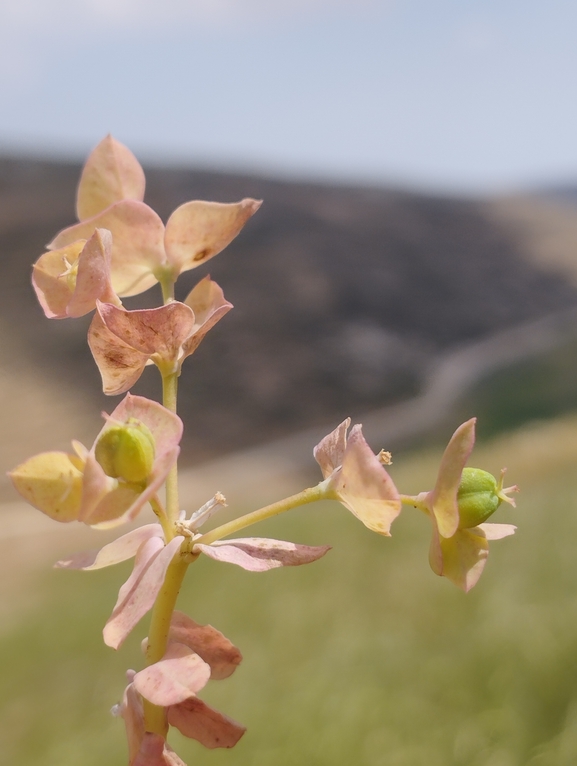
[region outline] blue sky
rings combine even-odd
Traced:
[[[577,182],[577,44],[577,2],[569,0],[273,0],[5,0],[0,10],[0,151],[23,151],[81,158],[108,132],[129,145],[142,160],[252,171],[280,176],[363,181],[469,193],[504,191],[549,183]]]

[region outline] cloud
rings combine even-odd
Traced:
[[[181,23],[196,23],[201,25],[221,27],[244,22],[267,21],[289,17],[306,17],[323,12],[354,10],[391,5],[390,0],[49,0],[9,0],[0,6],[0,25],[6,31],[10,29],[22,32],[48,29],[56,34],[91,25],[112,31],[127,28],[135,30],[166,28]]]

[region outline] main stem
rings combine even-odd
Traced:
[[[168,474],[165,485],[166,495],[166,513],[170,527],[174,527],[174,523],[178,520],[180,509],[179,505],[178,484],[178,468],[176,463]],[[172,412],[176,413],[177,405],[178,373],[177,372],[162,376],[163,388],[163,405]]]
[[[157,597],[153,610],[146,654],[147,664],[150,665],[160,661],[166,652],[167,642],[171,619],[179,592],[187,569],[188,563],[179,556],[172,561],[168,568],[163,585]],[[168,731],[165,708],[154,705],[144,698],[145,730],[151,732],[159,734],[165,738]]]
[[[188,564],[179,555],[169,565],[162,588],[158,594],[153,608],[146,655],[148,666],[161,660],[166,651],[171,619]],[[166,494],[165,510],[166,514],[163,528],[167,544],[175,535],[175,524],[179,516],[178,469],[176,463],[168,474],[165,484]],[[168,730],[165,708],[154,705],[147,700],[143,699],[145,723],[145,730],[166,737]],[[176,413],[177,405],[178,373],[162,375],[163,391],[163,405],[172,412]],[[163,296],[167,303],[169,299],[163,285]]]

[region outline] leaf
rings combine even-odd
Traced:
[[[248,571],[259,572],[285,566],[297,566],[313,562],[322,557],[330,550],[330,546],[313,547],[289,542],[263,538],[243,538],[236,540],[217,541],[210,545],[200,544],[194,545],[193,552],[199,551],[215,560],[235,564]]]
[[[247,221],[261,206],[262,202],[246,198],[237,203],[227,204],[203,201],[191,201],[183,204],[172,213],[166,225],[165,245],[168,261],[179,273],[199,266],[223,250],[239,233]]]
[[[81,221],[98,214],[115,202],[126,199],[144,200],[145,178],[143,170],[135,156],[127,147],[108,135],[95,148],[89,156],[82,172],[78,188],[76,205],[78,218]]]
[[[435,516],[440,535],[446,538],[452,537],[459,526],[459,515],[457,499],[457,494],[461,479],[462,472],[473,449],[475,441],[475,428],[476,418],[472,418],[457,428],[443,454],[435,487],[429,496],[429,504]]]
[[[117,604],[103,630],[104,642],[110,647],[117,649],[121,646],[125,639],[138,622],[152,607],[163,584],[167,569],[174,557],[178,554],[183,537],[177,536],[162,549],[152,556],[149,563],[131,585],[122,601]]]
[[[76,554],[68,559],[58,561],[54,566],[56,568],[73,569],[87,571],[108,567],[132,558],[143,544],[154,537],[162,538],[162,527],[158,524],[148,524],[137,528],[120,537],[96,551],[90,551]]]
[[[149,732],[145,732],[136,758],[131,762],[130,766],[186,766],[186,764],[181,760],[160,735]]]
[[[316,446],[313,451],[314,457],[321,468],[324,479],[328,478],[336,469],[342,465],[344,458],[347,441],[347,432],[351,422],[349,417],[335,429],[321,440]]]
[[[77,520],[80,514],[83,482],[83,461],[75,455],[62,452],[47,452],[34,456],[15,468],[9,475],[16,489],[30,504],[56,521],[67,522]]]
[[[126,344],[149,357],[155,354],[168,361],[177,359],[181,345],[191,333],[194,325],[194,314],[190,307],[182,303],[175,301],[158,308],[128,311],[109,304],[99,303],[99,313],[101,318],[111,332]]]
[[[133,200],[120,200],[93,217],[62,230],[48,246],[50,250],[62,248],[80,239],[89,239],[97,228],[107,229],[112,233],[111,279],[113,288],[118,296],[125,297],[140,294],[157,283],[158,279],[154,276],[154,272],[165,265],[166,261],[163,242],[164,234],[164,226],[158,215],[145,203]]]
[[[196,740],[209,749],[220,748],[230,748],[235,746],[246,730],[245,727],[212,708],[197,697],[192,697],[181,703],[168,708],[168,720],[170,725],[175,727],[185,736]]]
[[[200,625],[182,612],[174,610],[171,620],[168,641],[186,645],[200,656],[211,667],[211,679],[220,680],[229,677],[240,663],[242,659],[242,654],[222,633],[210,625]]]
[[[210,678],[210,666],[188,647],[179,643],[171,643],[162,659],[135,674],[133,683],[138,692],[146,699],[156,706],[165,707],[182,702],[198,692],[204,687]]]
[[[363,437],[360,425],[355,425],[351,430],[346,448],[341,472],[335,476],[335,489],[339,500],[369,529],[385,536],[390,536],[390,527],[395,518],[400,514],[402,506],[399,494],[391,478]]]

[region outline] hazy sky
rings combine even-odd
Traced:
[[[577,182],[577,1],[571,0],[4,0],[0,7],[0,151],[33,151],[81,157],[108,132],[129,145],[141,159],[256,171],[267,174],[372,181],[460,191],[500,190],[542,183]]]

